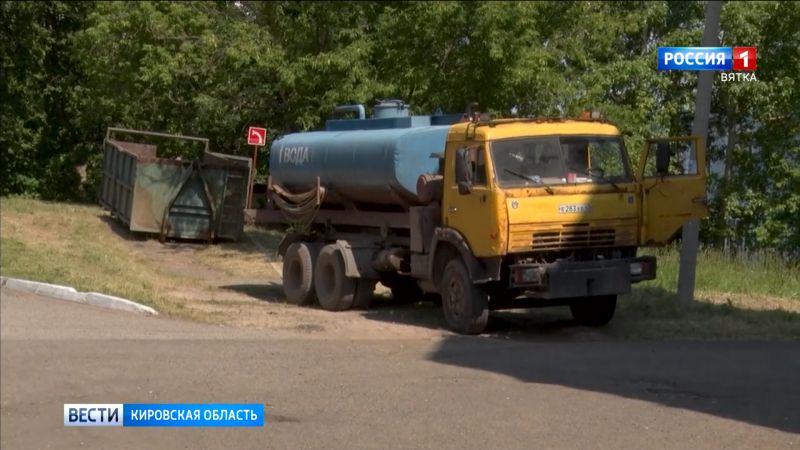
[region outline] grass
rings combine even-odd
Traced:
[[[119,296],[141,302],[162,310],[174,311],[176,306],[166,300],[160,287],[175,280],[166,278],[127,249],[125,243],[115,234],[111,232],[108,225],[97,217],[101,211],[96,207],[80,205],[49,203],[11,197],[2,199],[0,206],[0,274],[7,276],[73,286],[80,291],[95,291]]]
[[[800,300],[800,266],[790,266],[779,258],[766,252],[734,258],[714,249],[704,248],[699,251],[697,260],[696,287],[697,292],[732,293],[757,296],[769,296]],[[658,258],[658,279],[641,283],[643,287],[675,290],[678,281],[679,255],[678,246],[658,249],[647,249],[640,253],[653,255]]]
[[[783,338],[800,339],[800,268],[789,266],[776,257],[767,254],[738,258],[729,257],[714,249],[702,249],[698,254],[696,280],[695,301],[687,309],[680,306],[676,294],[679,264],[679,248],[671,247],[641,252],[658,257],[658,279],[636,284],[631,295],[620,297],[617,317],[611,333],[627,337],[652,338],[668,338],[672,337],[737,339],[750,338]]]
[[[0,201],[0,275],[74,286],[79,291],[95,291],[119,296],[152,306],[164,314],[211,322],[225,321],[227,316],[249,316],[248,303],[258,308],[265,305],[246,293],[235,296],[224,285],[253,286],[254,282],[277,278],[280,270],[271,265],[280,236],[274,232],[249,227],[240,242],[212,245],[162,245],[152,239],[136,237],[108,218],[107,214],[95,206],[45,202],[15,197],[2,197]],[[696,302],[689,308],[680,308],[675,297],[679,257],[676,247],[641,252],[658,256],[658,279],[636,285],[632,294],[621,297],[616,318],[604,333],[623,338],[663,339],[668,338],[725,339],[763,338],[800,339],[800,267],[788,267],[769,255],[739,259],[729,258],[714,250],[704,249],[698,255]]]
[[[186,302],[176,299],[175,291],[210,287],[203,278],[210,277],[197,271],[200,266],[221,271],[223,277],[235,274],[246,277],[264,277],[266,260],[264,253],[255,250],[254,243],[262,247],[272,245],[275,236],[265,231],[250,231],[242,242],[213,246],[197,245],[191,249],[192,256],[201,264],[180,268],[176,263],[168,271],[153,256],[144,250],[149,246],[159,248],[155,241],[135,236],[113,221],[97,206],[45,202],[15,197],[3,197],[0,201],[0,275],[72,286],[80,291],[94,291],[118,296],[149,305],[166,314],[201,319],[199,312],[185,309]]]

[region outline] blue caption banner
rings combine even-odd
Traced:
[[[658,47],[658,71],[671,70],[697,71],[704,70],[731,71],[733,66],[732,48],[728,47]]]
[[[265,409],[263,404],[123,404],[123,427],[263,427]]]

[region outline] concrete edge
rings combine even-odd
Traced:
[[[125,299],[109,295],[93,292],[85,293],[85,302],[88,304],[112,309],[116,309],[152,315],[158,315],[157,311],[150,307]]]
[[[126,299],[94,292],[86,293],[79,292],[71,287],[13,278],[0,277],[0,285],[11,289],[33,293],[54,298],[97,306],[106,308],[152,315],[158,315],[158,312],[152,308]]]

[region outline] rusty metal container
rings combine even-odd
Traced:
[[[212,240],[217,239],[238,240],[243,232],[245,204],[252,171],[250,158],[210,152],[207,139],[109,127],[104,144],[104,169],[99,201],[101,205],[129,227],[131,231],[157,234],[162,240],[166,238]],[[198,142],[205,146],[202,158],[194,160],[158,158],[157,146],[114,139],[117,133],[139,135]]]

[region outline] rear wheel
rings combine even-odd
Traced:
[[[340,250],[334,245],[327,245],[320,251],[317,261],[314,276],[314,285],[319,303],[322,308],[329,311],[341,311],[348,310],[353,306],[356,288],[356,279],[346,277],[344,260]]]
[[[479,334],[485,330],[489,317],[488,300],[488,295],[472,283],[465,265],[461,258],[454,258],[448,262],[443,273],[440,291],[442,295],[442,305],[446,321],[451,330],[463,334]]]
[[[603,326],[609,323],[615,314],[617,295],[608,295],[606,296],[588,297],[577,300],[571,303],[570,307],[573,317],[580,325],[592,327],[598,327]]]
[[[312,303],[315,297],[314,280],[313,276],[318,252],[318,248],[312,244],[305,242],[295,242],[290,245],[286,251],[283,258],[282,279],[283,288],[286,299],[289,303],[297,305],[307,305]]]

